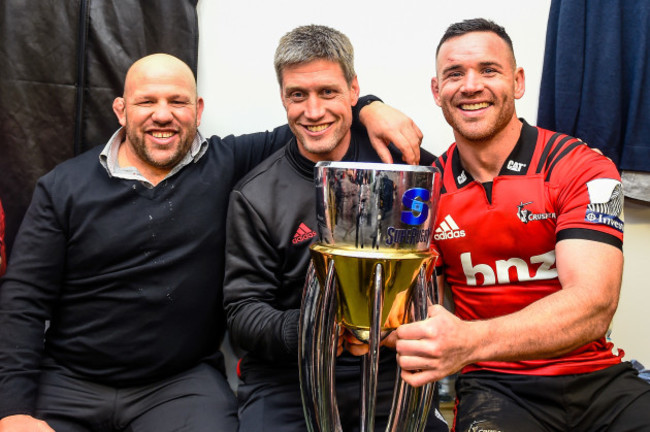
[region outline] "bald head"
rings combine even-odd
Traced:
[[[193,72],[186,63],[174,56],[162,53],[159,53],[146,56],[134,62],[127,72],[125,80],[124,91],[124,97],[126,98],[130,95],[144,82],[155,82],[173,80],[184,86],[196,97],[196,82]]]
[[[113,109],[125,133],[124,145],[120,147],[123,162],[138,169],[144,176],[154,184],[159,181],[174,167],[180,162],[190,149],[196,135],[203,108],[203,100],[197,95],[195,78],[189,66],[176,57],[166,54],[153,54],[140,59],[131,66],[126,75],[123,97],[119,97],[114,100]]]

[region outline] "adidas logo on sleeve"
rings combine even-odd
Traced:
[[[310,239],[316,236],[316,233],[312,230],[304,223],[300,223],[299,227],[293,237],[292,241],[293,245],[301,243]]]

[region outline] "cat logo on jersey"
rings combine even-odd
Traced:
[[[622,232],[624,227],[623,216],[623,193],[620,181],[613,179],[596,179],[587,183],[587,186],[590,202],[587,206],[585,220],[592,223],[606,225]]]

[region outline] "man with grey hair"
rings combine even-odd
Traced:
[[[241,383],[238,389],[240,432],[285,431],[304,431],[306,427],[301,402],[298,368],[298,332],[301,295],[310,258],[309,247],[315,240],[316,215],[313,178],[314,163],[325,160],[379,162],[379,158],[371,146],[366,132],[353,126],[352,107],[358,103],[359,87],[353,64],[353,47],[345,35],[329,27],[311,25],[296,28],[281,38],[275,56],[275,67],[288,122],[295,138],[247,175],[234,189],[230,199],[227,227],[227,260],[224,295],[229,331],[235,347],[246,351],[238,367]],[[352,343],[352,337],[346,334],[346,350],[340,336],[336,369],[337,398],[343,430],[351,431],[359,429],[360,381],[360,347]],[[394,351],[384,347],[380,362],[376,424],[379,431],[387,425],[397,367]],[[447,425],[432,408],[426,431],[448,431]],[[420,163],[430,165],[434,158],[422,150]],[[392,159],[398,161],[403,158],[395,148],[389,147]]]

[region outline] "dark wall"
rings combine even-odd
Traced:
[[[173,54],[187,62],[196,73],[198,54],[198,22],[196,14],[196,0],[3,0],[0,6],[0,153],[0,197],[6,212],[6,241],[10,249],[37,179],[59,163],[97,145],[104,144],[119,125],[111,108],[112,100],[121,94],[124,75],[133,61],[147,54],[162,52]]]

